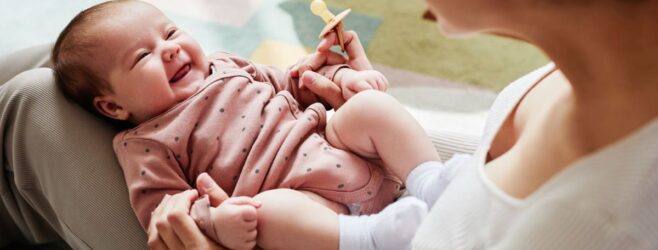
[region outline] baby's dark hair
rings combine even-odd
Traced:
[[[57,84],[65,96],[77,103],[88,111],[109,120],[114,126],[125,127],[124,123],[104,116],[95,109],[93,101],[94,97],[113,92],[108,80],[107,64],[104,59],[98,57],[98,50],[102,49],[97,45],[103,34],[93,34],[91,27],[99,20],[108,16],[116,6],[133,1],[129,0],[116,0],[98,4],[82,11],[73,18],[59,35],[51,53],[51,59],[53,66],[54,76]]]

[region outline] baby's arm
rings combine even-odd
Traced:
[[[174,155],[165,146],[150,140],[134,139],[123,140],[121,136],[117,136],[114,141],[114,148],[125,178],[129,194],[131,205],[140,223],[145,230],[148,230],[152,212],[167,194],[171,195],[179,193],[193,188],[187,182],[184,174],[177,165]]]
[[[125,177],[132,207],[142,227],[147,231],[158,230],[153,225],[157,223],[168,223],[165,215],[161,221],[152,222],[152,212],[166,195],[175,195],[192,189],[185,176],[170,150],[166,146],[150,140],[137,139],[123,140],[118,136],[114,143],[114,147]],[[223,245],[233,249],[244,249],[249,248],[249,243],[255,245],[256,227],[257,218],[256,213],[257,203],[246,197],[229,198],[216,207],[211,206],[207,195],[193,202],[191,214],[197,224],[209,237]],[[149,242],[152,235],[157,236],[158,232],[149,232]]]

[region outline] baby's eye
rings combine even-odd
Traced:
[[[138,62],[149,54],[149,52],[144,52],[140,54],[139,55],[136,60],[136,62]]]
[[[178,30],[174,29],[171,29],[173,30],[169,31],[166,37],[166,39],[168,39],[172,37],[176,32]]]

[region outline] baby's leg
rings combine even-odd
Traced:
[[[355,95],[340,108],[329,121],[327,125],[326,136],[329,143],[336,147],[354,152],[364,157],[375,158],[380,158],[389,169],[398,177],[405,181],[411,170],[422,163],[430,161],[439,161],[440,159],[431,142],[420,125],[404,108],[399,102],[392,97],[382,92],[376,91],[363,91]]]
[[[285,189],[268,190],[253,198],[263,203],[258,210],[258,235],[257,242],[259,246],[265,249],[395,249],[405,249],[409,247],[409,243],[417,228],[427,211],[425,203],[412,197],[408,197],[390,205],[379,214],[367,216],[338,216],[348,212],[345,206],[328,200],[314,193]]]
[[[329,249],[333,250],[338,249],[339,229],[338,213],[348,212],[345,207],[327,200],[319,196],[309,196],[299,191],[287,189],[276,189],[263,192],[253,198],[263,203],[258,210],[258,229],[257,244],[264,249]]]

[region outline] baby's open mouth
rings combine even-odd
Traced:
[[[174,83],[183,78],[189,72],[191,68],[191,64],[188,63],[188,64],[183,65],[175,74],[170,80],[169,83]]]

